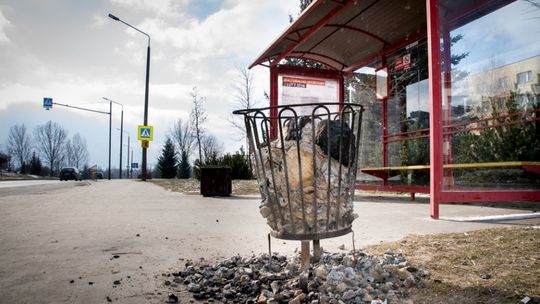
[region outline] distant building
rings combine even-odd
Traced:
[[[511,92],[517,93],[519,107],[524,111],[532,109],[534,105],[540,103],[540,55],[530,58],[484,71],[479,73],[469,75],[462,84],[465,86],[463,90],[459,90],[463,98],[463,105],[465,112],[469,112],[469,116],[474,116],[483,118],[492,116],[494,110],[501,114],[506,113],[505,102]]]

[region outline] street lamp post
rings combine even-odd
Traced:
[[[64,104],[56,102],[52,102],[52,98],[50,102],[51,102],[50,106],[51,108],[53,104],[55,105],[81,110],[97,113],[109,115],[109,155],[108,159],[109,165],[109,174],[108,178],[110,181],[111,177],[111,173],[110,169],[111,165],[111,138],[112,118],[112,103],[110,103],[110,111],[108,112],[101,111],[92,109]],[[45,109],[49,110],[49,107]]]
[[[146,33],[131,25],[125,22],[119,18],[111,14],[107,15],[112,19],[118,21],[135,30],[144,35],[148,38],[147,54],[146,73],[145,97],[144,110],[144,126],[148,126],[148,107],[149,85],[150,61],[150,36]],[[147,176],[147,150],[146,146],[142,146],[142,180],[146,182]]]
[[[127,148],[128,146],[127,155],[126,172],[126,176],[129,180],[130,176],[129,174],[130,172],[130,153],[130,134],[129,132],[118,128],[116,129],[121,131],[121,133],[126,133],[128,136],[128,141]]]
[[[109,99],[105,97],[103,97],[103,99],[109,101],[111,106],[111,114],[112,112],[112,103],[114,103],[121,106],[121,123],[120,144],[120,151],[119,170],[119,179],[122,179],[122,154],[123,134],[123,104],[117,102]],[[110,168],[110,164],[109,162],[109,166]],[[109,169],[109,173],[110,175],[110,171]],[[110,146],[110,141],[109,144]]]
[[[110,102],[110,109],[109,114],[110,112],[109,121],[109,144],[108,142],[109,148],[108,168],[108,179],[111,180],[111,135],[112,117],[112,102]]]

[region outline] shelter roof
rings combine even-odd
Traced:
[[[314,0],[292,24],[251,64],[250,68],[259,64],[274,67],[284,58],[296,58],[314,60],[338,71],[351,72],[374,61],[381,56],[426,36],[426,0]],[[482,0],[442,0],[441,4],[449,13],[461,17],[468,11],[473,11],[477,13],[482,6],[512,2],[507,0],[492,1]],[[453,11],[460,7],[460,12]]]

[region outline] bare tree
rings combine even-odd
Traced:
[[[251,109],[257,107],[258,103],[254,100],[253,95],[254,88],[253,87],[253,75],[249,69],[245,68],[237,68],[237,72],[238,78],[234,85],[235,95],[234,93],[233,110],[247,109]],[[242,117],[238,115],[233,115],[229,120],[230,124],[240,132],[240,139],[246,138],[247,142],[246,134],[245,125]]]
[[[191,126],[189,121],[185,121],[179,118],[173,125],[169,132],[170,132],[170,137],[176,145],[178,149],[178,153],[181,155],[184,151],[189,157],[192,153],[192,149],[194,140],[193,133]]]
[[[87,163],[89,159],[89,155],[87,147],[86,140],[77,133],[72,138],[72,139],[67,141],[66,146],[66,151],[67,161],[69,165],[80,169],[83,166]]]
[[[204,157],[205,163],[212,159],[214,159],[221,155],[223,150],[223,146],[214,135],[210,134],[206,134],[202,140],[202,149]]]
[[[204,136],[205,132],[204,124],[206,120],[207,116],[205,112],[204,105],[205,98],[199,95],[198,87],[194,87],[190,94],[192,98],[192,107],[190,117],[190,121],[193,133],[198,147],[199,161],[202,162],[202,140]]]
[[[8,152],[18,163],[22,171],[25,171],[25,166],[30,158],[31,152],[31,139],[30,135],[27,131],[26,127],[23,123],[22,125],[16,125],[11,127],[8,138],[7,146]]]
[[[53,176],[54,167],[59,167],[64,155],[67,136],[68,132],[57,123],[56,122],[48,121],[47,123],[36,127],[35,132],[35,139],[37,147],[42,156],[49,165],[51,171],[49,176]]]

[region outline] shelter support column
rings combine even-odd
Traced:
[[[429,136],[430,142],[430,213],[432,218],[439,219],[439,206],[441,195],[443,175],[443,163],[442,142],[443,138],[442,125],[442,117],[441,66],[440,35],[440,30],[439,5],[438,0],[426,0],[428,51],[429,79],[430,115],[430,134]]]

